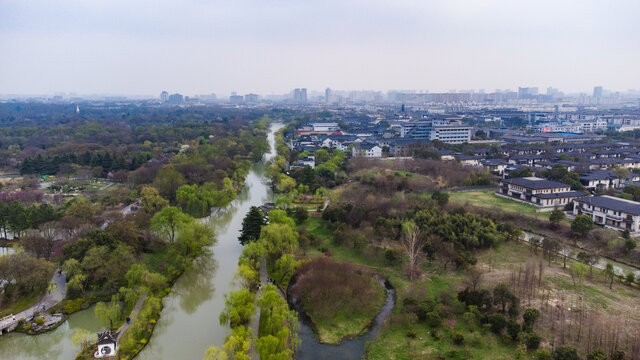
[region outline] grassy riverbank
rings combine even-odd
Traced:
[[[386,290],[376,279],[372,273],[363,268],[347,262],[337,262],[321,257],[302,265],[296,283],[292,288],[292,292],[303,301],[305,311],[311,319],[320,342],[334,344],[356,337],[366,329],[379,311],[384,302]]]

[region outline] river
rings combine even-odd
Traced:
[[[235,289],[233,278],[243,246],[237,241],[243,218],[252,206],[258,206],[270,200],[271,192],[263,176],[265,163],[275,155],[275,132],[284,126],[279,123],[273,123],[267,136],[271,151],[265,155],[263,162],[254,165],[246,180],[246,185],[235,200],[226,208],[203,220],[212,224],[216,232],[217,244],[212,246],[210,256],[198,260],[193,270],[182,275],[175,283],[170,294],[164,298],[164,309],[148,344],[136,359],[155,360],[198,360],[204,357],[205,350],[211,346],[221,346],[230,331],[228,327],[220,325],[218,318],[224,306],[224,295]],[[91,309],[73,314],[67,322],[54,331],[35,336],[30,336],[14,333],[0,337],[0,359],[5,360],[48,359],[71,360],[79,349],[69,341],[75,325],[94,332],[99,329]]]

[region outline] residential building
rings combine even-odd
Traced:
[[[496,195],[506,197],[540,207],[547,210],[551,210],[555,208],[562,208],[570,204],[573,199],[589,196],[585,193],[577,191],[571,191],[570,185],[565,184],[558,182],[535,177],[526,177],[522,178],[502,179],[500,183],[500,188]]]
[[[167,91],[162,91],[160,95],[160,100],[162,103],[166,103],[168,100],[169,95]]]
[[[591,217],[595,223],[610,228],[622,231],[627,230],[632,233],[636,233],[639,231],[640,213],[640,203],[633,201],[605,195],[601,196],[587,197],[574,200],[573,215],[587,215]]]
[[[361,143],[359,144],[355,144],[352,149],[352,157],[358,157],[360,156],[370,158],[382,158],[382,148],[376,144],[368,143]]]

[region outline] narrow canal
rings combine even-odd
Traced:
[[[218,317],[224,305],[224,295],[234,289],[233,278],[242,249],[241,244],[237,241],[243,218],[252,206],[258,206],[269,200],[271,192],[263,176],[265,163],[275,155],[275,132],[284,125],[277,123],[271,125],[268,137],[270,152],[266,154],[262,162],[254,165],[246,180],[246,185],[230,206],[204,220],[211,222],[216,232],[217,244],[211,247],[212,255],[199,260],[191,272],[183,274],[174,285],[171,294],[164,299],[164,309],[149,343],[136,359],[149,360],[198,360],[203,358],[206,349],[211,346],[221,346],[230,329],[219,324]],[[0,360],[15,360],[47,359],[72,360],[79,348],[70,341],[75,328],[81,328],[96,332],[99,327],[91,309],[73,314],[69,320],[54,331],[35,336],[12,333],[0,337]]]

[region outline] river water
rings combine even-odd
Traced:
[[[79,329],[89,330],[91,332],[97,332],[101,327],[96,319],[94,315],[93,306],[88,309],[75,313],[68,320],[52,331],[39,335],[31,336],[20,333],[11,333],[0,336],[0,359],[5,360],[70,360],[74,359],[76,354],[79,350],[79,345],[72,343],[71,338],[74,332]]]
[[[313,331],[311,320],[303,312],[299,302],[293,306],[298,310],[300,330],[298,335],[301,342],[300,347],[296,353],[296,360],[310,360],[321,359],[344,360],[361,359],[364,353],[366,342],[375,339],[384,321],[391,313],[395,305],[395,289],[387,285],[383,278],[378,278],[381,285],[386,287],[387,292],[385,301],[381,309],[370,326],[368,332],[361,336],[351,340],[342,342],[336,345],[326,344],[320,343]]]
[[[246,185],[235,200],[226,208],[203,220],[212,224],[216,232],[217,244],[211,247],[211,255],[198,260],[193,270],[182,275],[173,286],[171,294],[164,298],[164,308],[150,341],[136,359],[155,360],[198,360],[203,358],[206,349],[212,346],[221,346],[230,331],[228,327],[220,325],[218,318],[224,306],[224,295],[235,289],[233,278],[243,246],[237,241],[243,218],[252,206],[258,206],[270,200],[271,193],[264,177],[264,163],[275,155],[275,132],[284,125],[274,122],[269,130],[268,137],[270,152],[264,156],[265,161],[254,165],[246,180]],[[67,322],[54,331],[35,336],[29,336],[14,333],[0,337],[0,360],[44,359],[72,360],[78,348],[69,341],[75,325],[94,332],[99,329],[91,309],[73,314]]]

